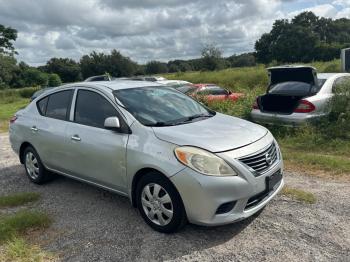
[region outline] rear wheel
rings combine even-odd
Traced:
[[[156,172],[152,172],[141,178],[137,186],[136,192],[137,202],[137,206],[142,217],[143,217],[147,224],[157,231],[165,233],[171,233],[177,231],[186,224],[186,216],[180,195],[170,181],[162,175]]]
[[[49,180],[51,177],[50,173],[47,171],[43,165],[39,156],[34,148],[30,146],[28,146],[24,151],[23,156],[26,173],[28,177],[32,182],[37,184],[41,184]]]

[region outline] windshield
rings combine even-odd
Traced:
[[[303,96],[311,94],[315,94],[319,91],[321,87],[318,83],[318,85],[312,85],[308,83],[303,82],[299,82],[289,81],[288,82],[284,82],[276,84],[270,87],[270,88],[268,92],[269,94],[282,95]]]
[[[171,88],[165,87],[142,87],[140,88],[134,88],[117,90],[113,92],[116,97],[123,105],[138,121],[147,126],[164,126],[184,124],[195,120],[196,118],[198,120],[213,116],[216,112],[211,111],[189,97]]]

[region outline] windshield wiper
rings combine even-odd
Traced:
[[[147,124],[144,126],[155,127],[159,127],[168,126],[172,126],[175,124],[171,122],[156,122],[154,123]]]
[[[194,115],[181,119],[181,121],[177,122],[177,124],[181,124],[193,121],[194,119],[205,118],[213,117],[216,114],[198,114]]]

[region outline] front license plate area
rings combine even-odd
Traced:
[[[275,173],[268,177],[266,177],[266,187],[268,188],[266,188],[268,192],[272,190],[273,190],[274,187],[280,182],[282,178],[282,174],[280,170],[276,172]]]

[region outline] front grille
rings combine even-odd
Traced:
[[[278,158],[278,155],[275,143],[272,143],[272,144],[262,151],[256,154],[250,155],[246,157],[241,158],[237,159],[253,169],[259,174],[263,173],[267,170],[273,165],[274,165]]]

